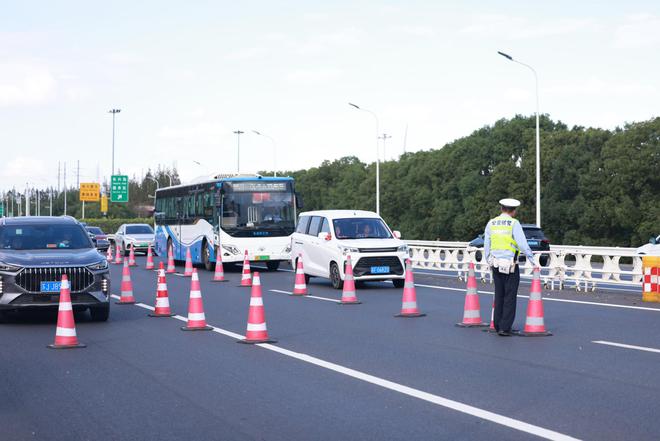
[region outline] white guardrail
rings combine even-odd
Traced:
[[[642,287],[642,259],[633,248],[573,246],[551,246],[550,251],[534,253],[548,256],[546,264],[541,266],[541,278],[545,286],[550,289],[572,287],[579,291],[595,290],[598,284],[634,286]],[[474,262],[477,274],[480,279],[492,283],[492,277],[489,266],[486,262],[481,249],[469,247],[467,242],[419,241],[406,241],[409,247],[413,268],[457,272],[459,279],[463,279],[468,269],[469,262]],[[520,263],[521,277],[531,278],[533,267],[529,262]],[[624,257],[633,263],[619,263]],[[597,255],[598,262],[591,262]]]

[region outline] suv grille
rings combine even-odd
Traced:
[[[359,252],[362,253],[380,253],[397,252],[397,248],[395,247],[391,247],[393,248],[359,248]]]
[[[45,267],[41,268],[24,268],[16,277],[16,284],[23,289],[31,293],[41,293],[41,282],[54,281],[60,281],[63,274],[66,274],[70,282],[72,293],[82,292],[90,288],[94,281],[94,276],[87,268],[81,267]]]
[[[371,257],[363,257],[359,259],[354,268],[354,273],[356,276],[375,275],[399,275],[403,274],[403,268],[400,259],[396,256],[375,256]],[[390,271],[387,273],[371,274],[371,266],[389,266]]]

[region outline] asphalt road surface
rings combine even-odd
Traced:
[[[245,332],[250,290],[237,287],[241,272],[227,272],[230,283],[211,283],[212,273],[200,271],[206,318],[213,332],[183,332],[191,279],[169,274],[167,280],[174,318],[153,318],[146,316],[155,299],[156,272],[143,269],[144,257],[131,273],[138,305],[113,305],[108,323],[92,323],[86,313],[76,314],[78,338],[88,348],[56,351],[45,348],[55,337],[55,313],[15,313],[0,328],[3,337],[0,362],[0,440],[15,440],[516,440],[531,439],[660,440],[659,398],[660,392],[660,308],[638,302],[641,293],[616,293],[603,297],[597,293],[551,292],[544,303],[546,324],[555,336],[542,338],[502,337],[453,325],[462,318],[464,286],[455,280],[423,274],[416,275],[418,304],[427,317],[412,319],[393,318],[401,306],[401,291],[386,283],[368,284],[357,292],[361,305],[341,306],[335,302],[342,296],[325,281],[312,279],[309,298],[290,297],[294,277],[290,271],[261,272],[268,331],[277,344],[256,346],[235,344]],[[492,285],[480,285],[482,319],[489,320]],[[528,285],[520,289],[516,327],[524,326]],[[112,265],[113,293],[118,296],[121,267]]]

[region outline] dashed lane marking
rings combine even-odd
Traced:
[[[660,353],[660,349],[653,348],[626,344],[606,341],[592,341],[592,343],[611,346],[616,347],[636,350],[655,353]]]
[[[329,370],[396,392],[449,409],[533,435],[550,440],[567,441],[577,440],[577,438],[495,413],[437,395],[413,388],[330,362],[302,353],[296,352],[277,346],[264,343],[256,346]],[[244,336],[215,326],[211,326],[214,332],[236,339],[243,339]],[[141,303],[136,303],[135,306],[151,310],[155,308]],[[175,314],[174,319],[186,322],[188,318]],[[119,299],[120,297],[113,294],[112,298]]]
[[[306,295],[304,296],[299,296],[301,297],[314,299],[332,302],[337,303],[341,303],[341,301],[340,300],[322,297],[310,295]],[[292,295],[292,292],[288,291],[273,289],[268,290],[272,292],[285,294]]]

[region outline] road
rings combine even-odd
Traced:
[[[555,336],[544,338],[506,338],[453,326],[462,316],[464,294],[458,281],[422,274],[416,276],[418,301],[426,317],[409,320],[392,317],[400,309],[401,291],[385,283],[368,285],[357,291],[362,305],[341,306],[335,303],[340,296],[326,281],[312,280],[310,298],[290,297],[294,274],[287,271],[261,272],[269,334],[279,342],[257,346],[235,344],[245,331],[250,289],[237,287],[240,272],[227,272],[230,283],[211,283],[212,273],[200,271],[207,322],[215,327],[213,332],[181,332],[186,316],[190,279],[170,275],[167,280],[175,318],[151,318],[146,315],[155,298],[156,273],[142,269],[145,259],[138,256],[139,267],[131,272],[138,305],[113,305],[108,323],[92,323],[85,314],[76,314],[78,336],[85,349],[55,351],[45,348],[54,338],[55,315],[46,313],[19,313],[0,326],[4,339],[0,359],[0,426],[5,440],[169,440],[192,439],[227,440],[432,440],[619,439],[659,439],[658,411],[660,350],[660,309],[652,305],[635,305],[628,296],[602,298],[596,294],[552,293],[545,303],[546,323]],[[482,314],[489,315],[492,285],[479,285]],[[524,326],[527,287],[522,285],[516,326]],[[118,294],[121,267],[112,265],[113,293]],[[595,341],[634,346],[625,348]]]

